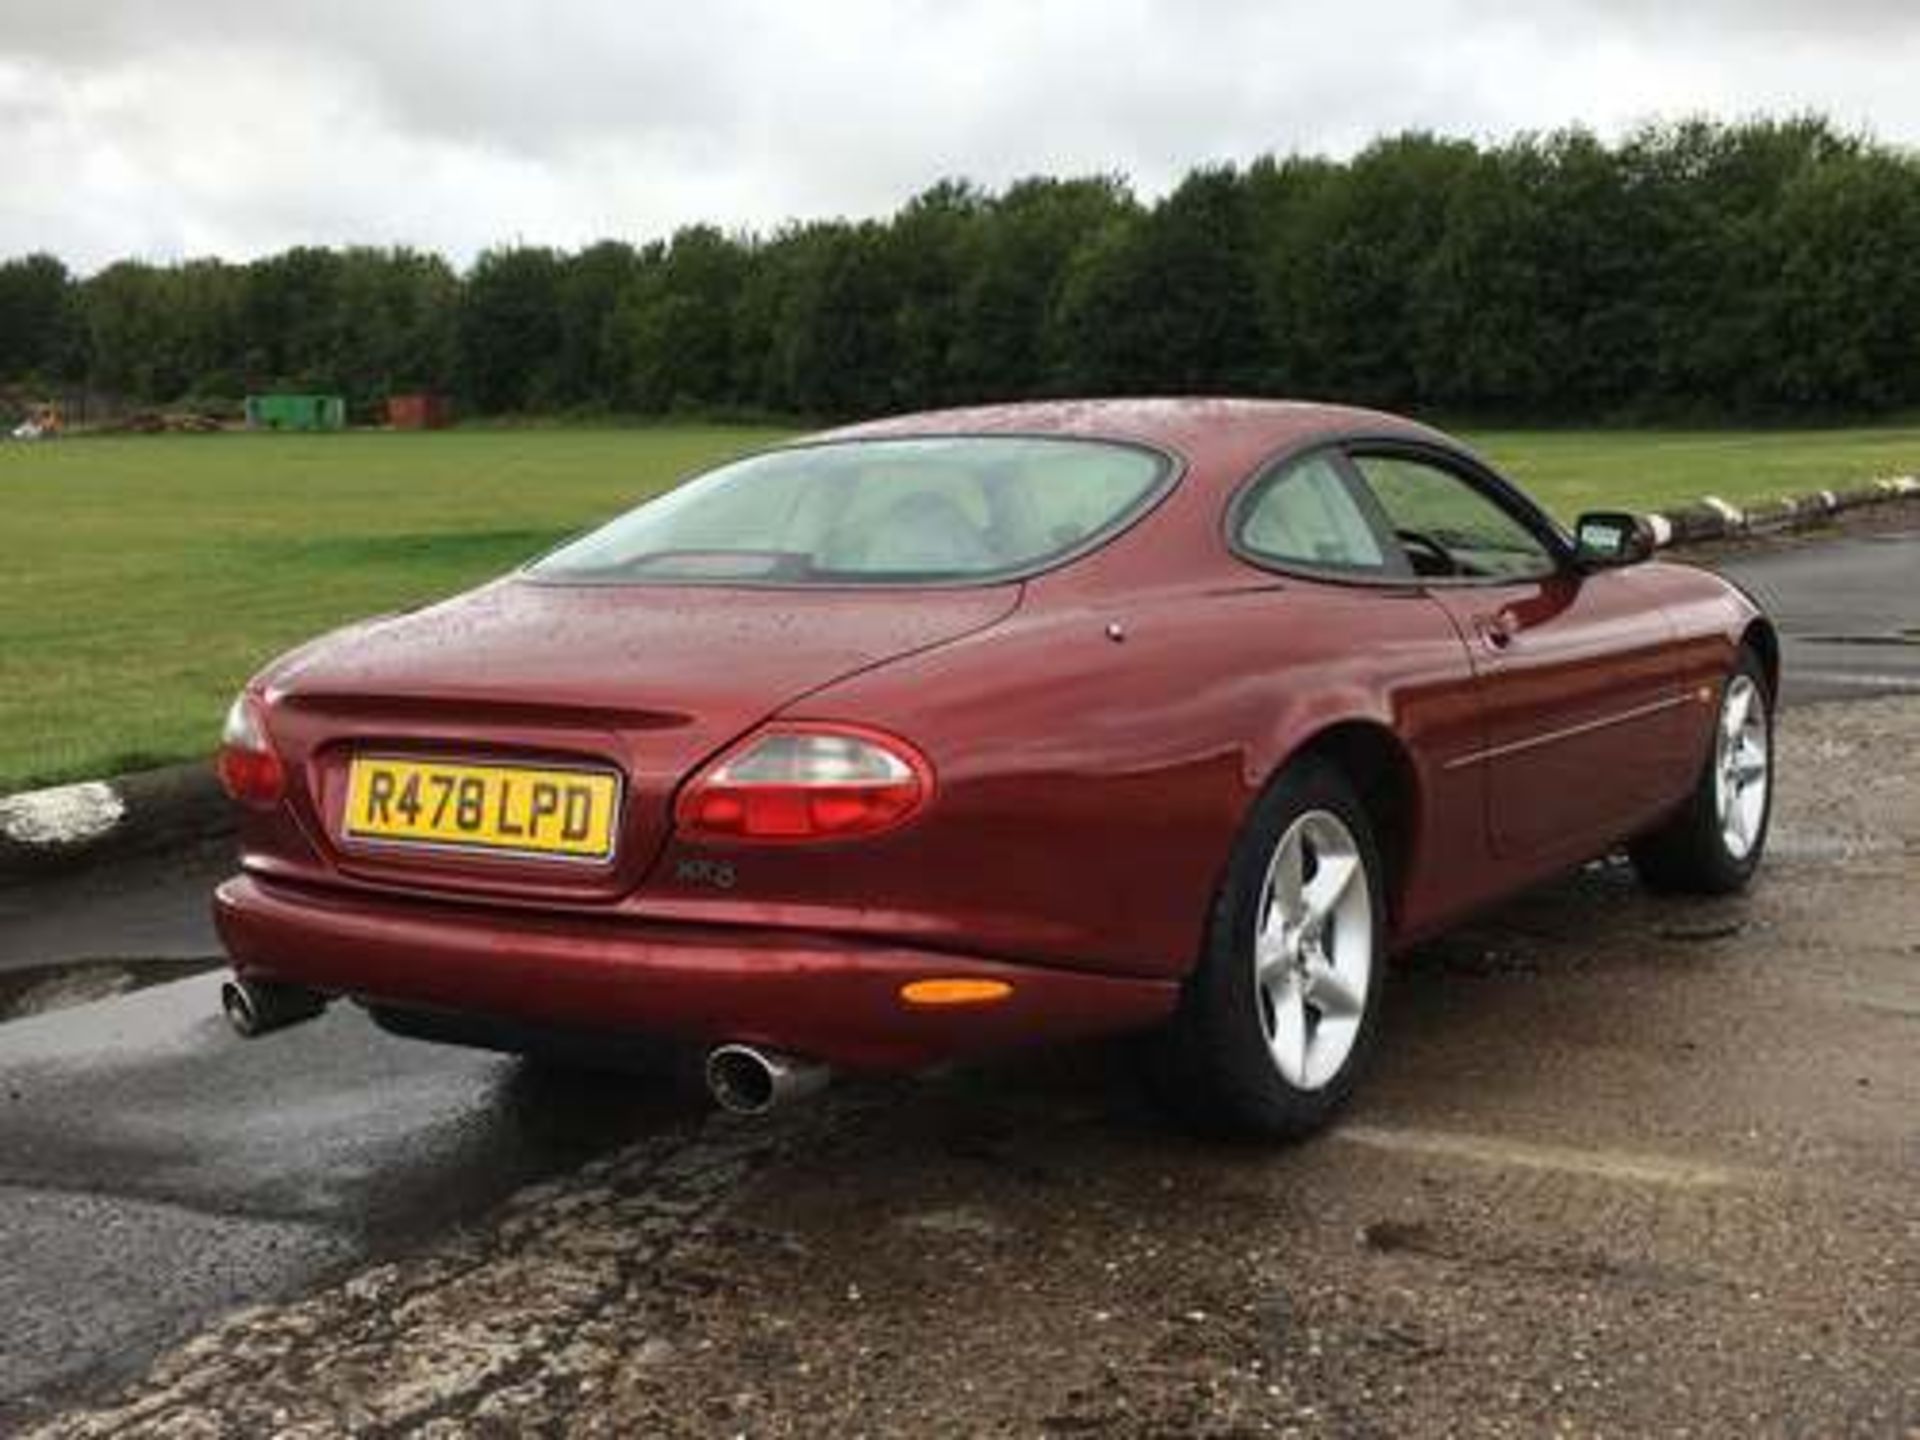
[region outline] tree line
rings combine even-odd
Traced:
[[[1920,405],[1920,157],[1807,118],[1650,126],[1610,144],[1578,129],[1487,144],[1414,133],[1381,140],[1346,161],[1295,156],[1196,170],[1154,204],[1111,177],[1024,180],[996,193],[945,181],[882,220],[797,223],[765,236],[695,226],[643,246],[612,239],[572,252],[522,244],[488,250],[464,271],[411,249],[296,249],[247,263],[122,261],[83,278],[45,254],[0,263],[0,382],[79,385],[149,404],[220,403],[271,387],[336,391],[365,416],[390,392],[439,389],[473,414],[746,412],[835,417],[1000,398],[1076,393],[1225,392],[1317,396],[1470,415],[1542,418],[1821,417]]]

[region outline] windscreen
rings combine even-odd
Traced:
[[[1150,501],[1170,467],[1163,455],[1120,443],[1070,439],[986,436],[857,441],[804,446],[752,456],[705,474],[551,553],[530,568],[536,578],[575,582],[712,582],[843,585],[984,581],[1032,570],[1089,546],[1122,525]]]

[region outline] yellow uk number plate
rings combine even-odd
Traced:
[[[614,850],[621,781],[613,773],[557,767],[493,765],[361,756],[351,761],[344,827],[347,836],[358,840],[592,861],[609,859]]]

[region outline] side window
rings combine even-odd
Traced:
[[[1554,572],[1558,564],[1547,546],[1512,514],[1465,479],[1435,465],[1404,457],[1357,455],[1351,458],[1391,523],[1410,568],[1418,575],[1499,580],[1535,578]]]
[[[1315,567],[1377,573],[1400,569],[1389,559],[1337,462],[1327,453],[1307,455],[1263,481],[1239,514],[1238,543],[1260,558]]]

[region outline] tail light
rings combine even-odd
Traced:
[[[274,749],[264,723],[263,705],[253,694],[244,691],[233,703],[225,720],[217,766],[220,780],[228,795],[238,802],[259,809],[270,809],[279,803],[285,792],[285,769]]]
[[[688,783],[676,804],[675,821],[682,834],[697,839],[797,842],[865,837],[899,826],[921,810],[933,796],[933,773],[922,755],[897,737],[854,727],[799,725],[766,727],[720,757]]]

